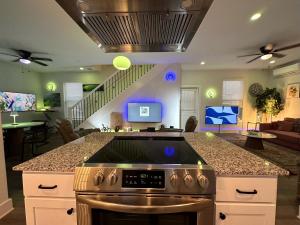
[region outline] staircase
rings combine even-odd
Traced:
[[[134,83],[150,71],[155,65],[150,64],[148,65],[135,65],[131,66],[128,70],[122,71],[118,71],[109,77],[102,83],[97,86],[97,87],[81,100],[73,106],[69,108],[68,115],[69,120],[72,121],[73,128],[75,129],[77,128],[92,115],[111,101],[117,97]]]

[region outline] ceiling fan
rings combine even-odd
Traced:
[[[295,44],[283,47],[277,49],[273,48],[275,47],[273,43],[272,45],[271,43],[264,46],[262,46],[259,50],[261,51],[258,53],[253,54],[238,56],[239,57],[247,57],[254,56],[256,57],[247,62],[248,63],[250,63],[258,59],[267,60],[273,57],[277,58],[281,58],[286,56],[286,55],[279,53],[279,52],[295,48],[300,47],[300,43]]]
[[[1,52],[0,53],[0,54],[14,57],[18,57],[12,62],[19,62],[25,64],[29,64],[32,62],[38,64],[42,66],[48,66],[48,65],[40,61],[49,61],[49,62],[53,61],[53,60],[49,58],[39,57],[34,57],[31,55],[35,53],[24,50],[21,50],[11,49],[16,53],[14,54],[7,53]]]

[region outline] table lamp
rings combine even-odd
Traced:
[[[14,111],[10,113],[10,116],[14,118],[14,120],[13,125],[17,125],[16,121],[16,117],[19,116],[18,112],[14,112]]]

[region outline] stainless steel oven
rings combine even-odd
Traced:
[[[82,195],[78,194],[77,200],[78,225],[161,225],[213,225],[213,200],[202,196],[178,196],[174,195],[170,196],[154,195],[130,195],[100,194]]]
[[[178,225],[214,225],[214,216],[215,172],[185,141],[183,137],[118,137],[110,142],[84,163],[76,168],[75,173],[74,188],[76,192],[78,225]]]

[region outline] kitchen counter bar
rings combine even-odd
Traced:
[[[184,136],[187,141],[202,157],[209,165],[213,167],[217,176],[268,176],[289,175],[288,171],[277,166],[233,144],[226,141],[210,132],[196,133],[143,133],[103,133],[94,133],[76,140],[46,153],[28,161],[14,167],[13,170],[17,171],[30,172],[64,173],[71,173],[75,171],[75,166],[85,161],[110,141],[112,140],[114,136]]]

